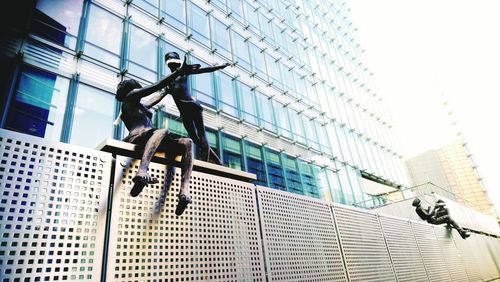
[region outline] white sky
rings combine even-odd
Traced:
[[[451,141],[451,120],[447,115],[447,111],[442,105],[444,99],[441,94],[448,100],[453,112],[453,119],[458,121],[458,127],[464,134],[489,194],[499,214],[500,208],[500,47],[500,1],[492,0],[465,1],[461,0],[347,0],[354,26],[358,28],[357,36],[362,48],[366,49],[365,58],[370,70],[375,73],[374,78],[378,93],[382,95],[390,108],[401,150],[405,157],[411,157],[430,149],[439,147]]]

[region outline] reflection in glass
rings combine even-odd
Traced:
[[[154,36],[139,28],[132,24],[130,31],[130,49],[128,71],[133,74],[141,78],[152,82],[156,81],[157,75],[156,76],[157,55],[156,40]]]
[[[69,85],[69,80],[65,78],[35,69],[27,68],[20,75],[16,92],[8,113],[5,128],[23,133],[56,141],[59,141],[61,133],[66,105],[67,96]]]
[[[165,20],[165,22],[180,31],[184,33],[186,32],[186,17],[185,0],[161,0],[161,15]]]
[[[244,37],[237,33],[233,31],[232,34],[233,50],[233,54],[234,56],[233,61],[237,61],[237,65],[244,69],[245,70],[250,70],[250,57],[246,39]]]
[[[263,160],[262,152],[260,146],[259,146],[246,142],[246,159],[248,167],[247,171],[256,175],[257,179],[254,184],[258,185],[267,186],[266,175]]]
[[[132,3],[140,7],[146,11],[153,15],[158,16],[158,14],[159,0],[134,0]]]
[[[216,49],[216,52],[227,58],[231,58],[231,49],[230,45],[229,32],[226,25],[217,19],[213,17],[212,18],[212,49]]]
[[[218,76],[219,80],[218,89],[220,107],[224,112],[229,114],[235,117],[238,117],[238,109],[235,90],[234,92],[232,78],[224,73],[218,72]]]
[[[224,134],[223,139],[223,160],[224,164],[233,169],[243,170],[244,166],[242,153],[241,142],[238,140]]]
[[[192,38],[201,43],[205,46],[210,46],[209,35],[210,37],[209,28],[209,22],[207,13],[196,5],[189,3],[188,8],[189,6],[189,25],[190,31],[192,35]]]
[[[115,107],[115,101],[114,96],[102,91],[84,84],[79,84],[76,102],[72,129],[71,134],[70,143],[87,147],[94,148],[106,138],[112,138],[113,134],[113,126]]]
[[[285,155],[284,159],[285,163],[285,169],[287,181],[289,192],[300,194],[304,194],[299,172],[298,169],[296,159],[289,156]]]
[[[256,92],[258,103],[259,101],[260,116],[259,114],[260,122],[260,126],[266,129],[271,132],[275,133],[276,131],[276,123],[274,119],[273,107],[272,102],[268,97],[260,92]]]
[[[241,103],[244,106],[241,108],[242,114],[242,118],[246,121],[255,125],[258,125],[257,110],[257,106],[255,100],[254,93],[249,86],[238,81],[237,84],[238,91]]]
[[[121,19],[102,9],[94,5],[91,5],[90,10],[85,49],[84,53],[89,56],[102,61],[117,68],[119,64],[119,57],[121,44],[123,24]]]
[[[216,107],[216,101],[213,89],[213,73],[204,73],[202,74],[191,75],[187,77],[190,81],[193,88],[194,95],[196,96],[199,101],[214,108]],[[190,57],[194,59],[190,63],[196,64],[200,64],[202,67],[206,67],[208,65],[204,62],[196,58]]]
[[[269,183],[270,187],[281,190],[286,191],[286,187],[285,180],[283,173],[283,168],[281,163],[280,156],[278,153],[266,148],[266,158],[268,175],[269,179]]]

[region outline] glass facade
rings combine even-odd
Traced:
[[[165,52],[187,53],[190,62],[208,66],[231,63],[224,71],[190,76],[191,93],[203,104],[208,137],[211,145],[227,166],[257,174],[256,184],[346,204],[362,203],[368,198],[360,184],[361,175],[370,175],[398,186],[409,185],[391,135],[391,128],[379,95],[375,91],[372,76],[363,59],[363,49],[356,41],[356,31],[349,17],[349,9],[343,2],[314,0],[234,1],[155,0],[113,1],[72,0],[68,1],[37,1],[36,10],[29,22],[28,41],[20,47],[24,57],[16,62],[18,66],[5,90],[6,101],[2,106],[2,127],[46,138],[92,147],[108,136],[119,140],[125,136],[123,125],[113,126],[112,122],[118,114],[119,106],[113,96],[118,82],[125,77],[131,77],[145,84],[152,83],[171,72],[162,62]],[[167,97],[156,110],[155,124],[179,136],[187,136],[171,97]],[[9,60],[9,52],[4,52],[1,60]]]

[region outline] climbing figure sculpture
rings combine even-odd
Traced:
[[[152,114],[149,110],[163,99],[165,95],[158,95],[152,98],[145,103],[141,103],[141,99],[148,96],[172,83],[176,78],[182,75],[186,75],[198,69],[199,65],[187,65],[184,57],[184,63],[179,65],[171,74],[162,80],[152,85],[143,87],[136,81],[132,79],[128,79],[120,82],[117,88],[116,99],[122,102],[120,118],[124,123],[130,134],[123,141],[142,146],[144,146],[144,150],[138,171],[132,180],[134,184],[130,192],[132,197],[138,196],[146,185],[158,183],[158,179],[150,176],[147,172],[149,164],[154,154],[158,150],[168,152],[167,156],[172,162],[176,155],[182,155],[181,164],[181,181],[180,190],[178,196],[179,200],[176,211],[176,215],[181,215],[188,204],[192,202],[189,192],[189,183],[193,165],[192,154],[192,140],[188,138],[181,138],[175,139],[169,136],[169,132],[164,129],[157,129],[152,127]]]

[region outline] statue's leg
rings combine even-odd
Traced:
[[[133,179],[134,185],[130,192],[131,196],[135,197],[139,195],[147,184],[151,184],[158,183],[158,179],[155,178],[148,175],[147,171],[151,160],[161,143],[167,134],[168,131],[163,129],[158,129],[153,132],[150,137],[146,142],[143,154],[139,168],[137,173]]]
[[[222,163],[217,155],[211,148],[209,144],[205,129],[204,122],[201,110],[198,110],[193,113],[193,121],[196,129],[198,140],[199,138],[200,142],[199,146],[201,147],[202,154],[201,156],[202,160],[207,161],[212,160],[216,164],[221,165]]]
[[[454,228],[459,232],[460,236],[464,239],[470,236],[467,232],[458,225],[455,221],[450,218],[452,217],[447,216],[448,220],[447,224],[451,225]]]

